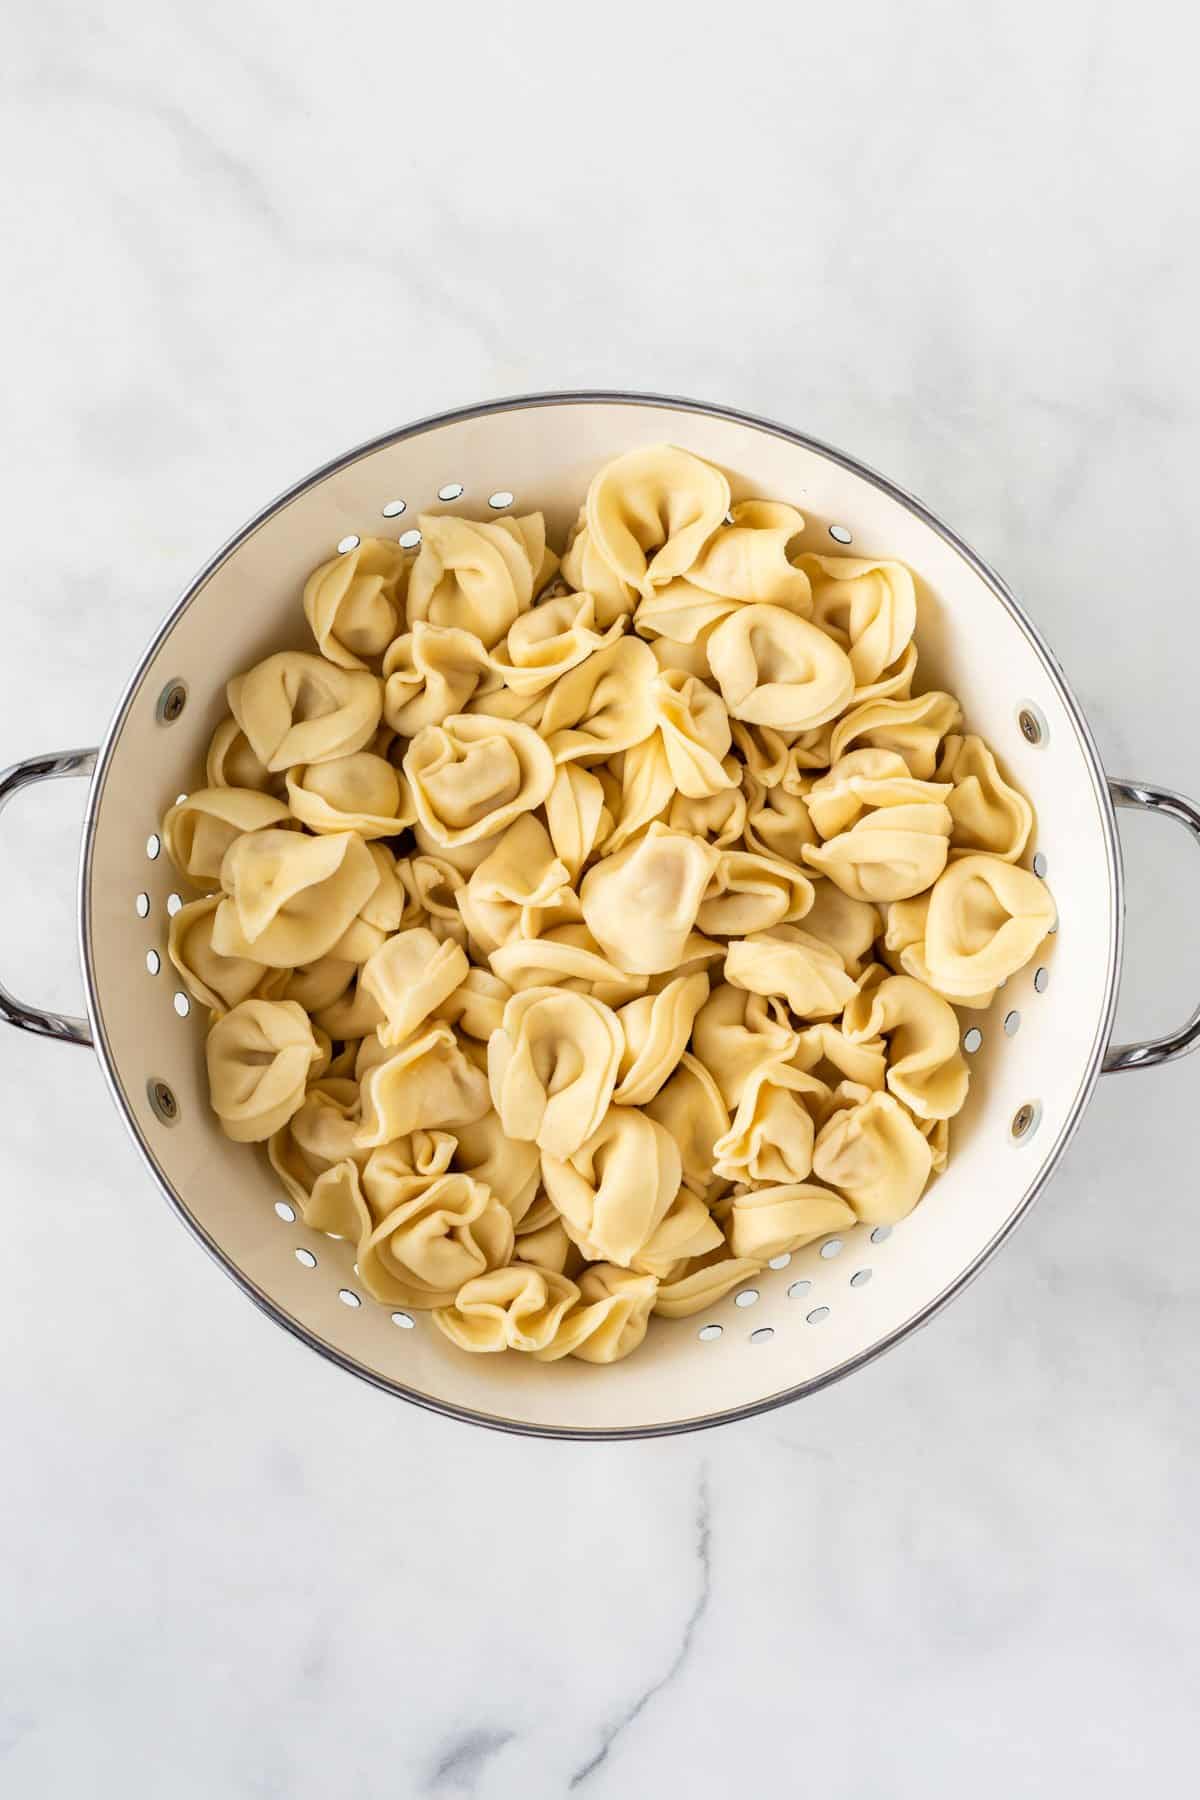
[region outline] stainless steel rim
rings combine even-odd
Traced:
[[[1078,1125],[1098,1080],[1115,1015],[1123,936],[1124,880],[1114,807],[1096,743],[1085,716],[1047,644],[1001,578],[962,539],[920,500],[856,459],[812,437],[739,410],[666,395],[594,390],[555,392],[513,397],[433,415],[365,442],[307,475],[266,506],[226,542],[199,572],[153,638],[126,687],[100,749],[85,816],[79,875],[79,930],[87,1012],[104,1079],[131,1136],[177,1216],[220,1267],[265,1314],[294,1337],[342,1369],[395,1396],[446,1417],[518,1435],[572,1440],[603,1441],[671,1436],[757,1416],[829,1386],[866,1365],[919,1329],[974,1279],[1021,1220],[1052,1175]],[[538,1426],[438,1400],[362,1367],[302,1325],[241,1271],[195,1219],[165,1173],[139,1127],[111,1055],[92,959],[90,886],[96,815],[126,715],[147,668],[179,618],[197,597],[212,573],[277,511],[321,481],[379,449],[447,424],[535,406],[618,403],[685,411],[735,422],[766,432],[832,460],[911,509],[969,564],[1009,612],[1037,653],[1072,720],[1087,761],[1104,834],[1113,904],[1105,1003],[1074,1102],[1036,1182],[1000,1230],[958,1277],[894,1332],[833,1369],[747,1405],[666,1424],[612,1428]]]

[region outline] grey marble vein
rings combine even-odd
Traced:
[[[475,1728],[452,1740],[440,1754],[428,1782],[422,1790],[431,1793],[447,1788],[473,1793],[487,1763],[513,1740],[514,1732],[499,1729]]]
[[[579,1789],[603,1766],[621,1735],[644,1714],[653,1701],[675,1681],[687,1661],[710,1600],[712,1583],[711,1548],[711,1505],[709,1467],[706,1461],[700,1468],[694,1515],[695,1554],[698,1567],[697,1593],[683,1626],[678,1646],[666,1670],[634,1699],[618,1717],[604,1727],[598,1748],[570,1777],[569,1786],[572,1791]]]

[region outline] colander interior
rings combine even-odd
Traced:
[[[1017,1216],[1048,1173],[1088,1097],[1110,1025],[1119,950],[1119,875],[1111,810],[1086,728],[1056,668],[981,564],[902,494],[831,451],[751,420],[681,404],[599,396],[520,402],[453,415],[356,451],[294,489],[231,542],[194,584],[154,644],[119,709],[92,791],[82,869],[83,952],[94,1031],[114,1094],[173,1205],[242,1284],[289,1327],[354,1371],[436,1407],[533,1430],[606,1433],[657,1431],[741,1413],[829,1380],[887,1344],[963,1281]],[[759,495],[795,502],[807,519],[806,549],[901,557],[918,576],[920,687],[947,685],[1035,804],[1039,821],[1034,853],[1059,906],[1060,928],[1032,965],[1005,985],[989,1012],[961,1014],[974,1077],[968,1106],[952,1127],[952,1162],[909,1219],[892,1230],[858,1228],[776,1262],[750,1285],[687,1321],[655,1321],[640,1353],[613,1367],[460,1353],[421,1314],[391,1313],[368,1297],[354,1273],[352,1247],[304,1229],[264,1159],[224,1139],[207,1107],[201,1009],[190,1007],[166,957],[167,923],[181,896],[156,834],[164,807],[202,782],[204,751],[224,708],[224,680],[275,649],[306,644],[298,597],[305,574],[350,537],[412,532],[421,511],[451,510],[475,517],[542,509],[557,543],[575,517],[595,467],[631,446],[668,439],[727,470],[736,499]]]

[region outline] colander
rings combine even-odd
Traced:
[[[533,1434],[569,1437],[652,1436],[730,1421],[808,1394],[861,1366],[923,1324],[982,1267],[1050,1177],[1102,1073],[1147,1066],[1185,1054],[1200,1038],[1200,1008],[1179,1032],[1142,1044],[1110,1044],[1121,957],[1123,890],[1115,805],[1156,809],[1181,822],[1200,843],[1200,809],[1181,796],[1143,783],[1106,780],[1091,732],[1055,658],[997,575],[923,505],[853,459],[799,433],[727,409],[658,396],[569,392],[495,402],[427,419],[369,443],[320,468],[254,517],[202,570],[167,619],[131,678],[102,747],[28,758],[0,776],[0,808],[24,785],[70,775],[90,777],[79,877],[79,930],[88,1019],[67,1018],[22,1003],[0,987],[0,1010],[12,1025],[95,1048],[113,1097],[145,1162],[180,1219],[238,1284],[272,1319],[335,1363],[398,1396],[463,1420]],[[1032,863],[1052,887],[1061,923],[1034,964],[1007,983],[988,1012],[968,1014],[964,1040],[975,1074],[967,1109],[954,1121],[951,1165],[900,1227],[855,1230],[775,1261],[754,1281],[691,1320],[655,1321],[640,1352],[614,1367],[461,1353],[420,1313],[390,1312],[364,1295],[350,1246],[304,1228],[263,1159],[224,1138],[208,1106],[202,1053],[206,1021],[175,981],[165,952],[168,918],[182,904],[157,834],[164,808],[201,782],[205,747],[225,708],[225,678],[279,648],[306,644],[298,593],[310,568],[369,533],[417,543],[416,514],[442,508],[473,516],[540,509],[561,542],[599,465],[632,447],[665,440],[687,448],[728,471],[735,499],[759,495],[794,501],[808,520],[806,546],[903,559],[917,575],[922,684],[949,688],[1035,804],[1039,823]]]

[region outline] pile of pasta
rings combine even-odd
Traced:
[[[260,1144],[307,1225],[355,1244],[361,1282],[384,1305],[423,1309],[464,1350],[612,1362],[640,1345],[652,1313],[675,1319],[707,1307],[777,1257],[858,1221],[889,1224],[907,1215],[948,1156],[948,1125],[969,1087],[955,1008],[984,1008],[1056,923],[1047,888],[1022,864],[1034,816],[947,692],[912,693],[917,664],[914,580],[900,563],[804,551],[805,520],[790,504],[732,498],[725,474],[682,449],[638,448],[598,471],[561,560],[548,547],[542,517],[421,516],[419,549],[369,537],[314,571],[302,594],[315,652],[282,651],[232,680],[202,787],[168,810],[162,838],[179,872],[203,891],[172,919],[169,954],[193,998],[212,1011],[206,1055],[213,1109],[231,1139]]]

